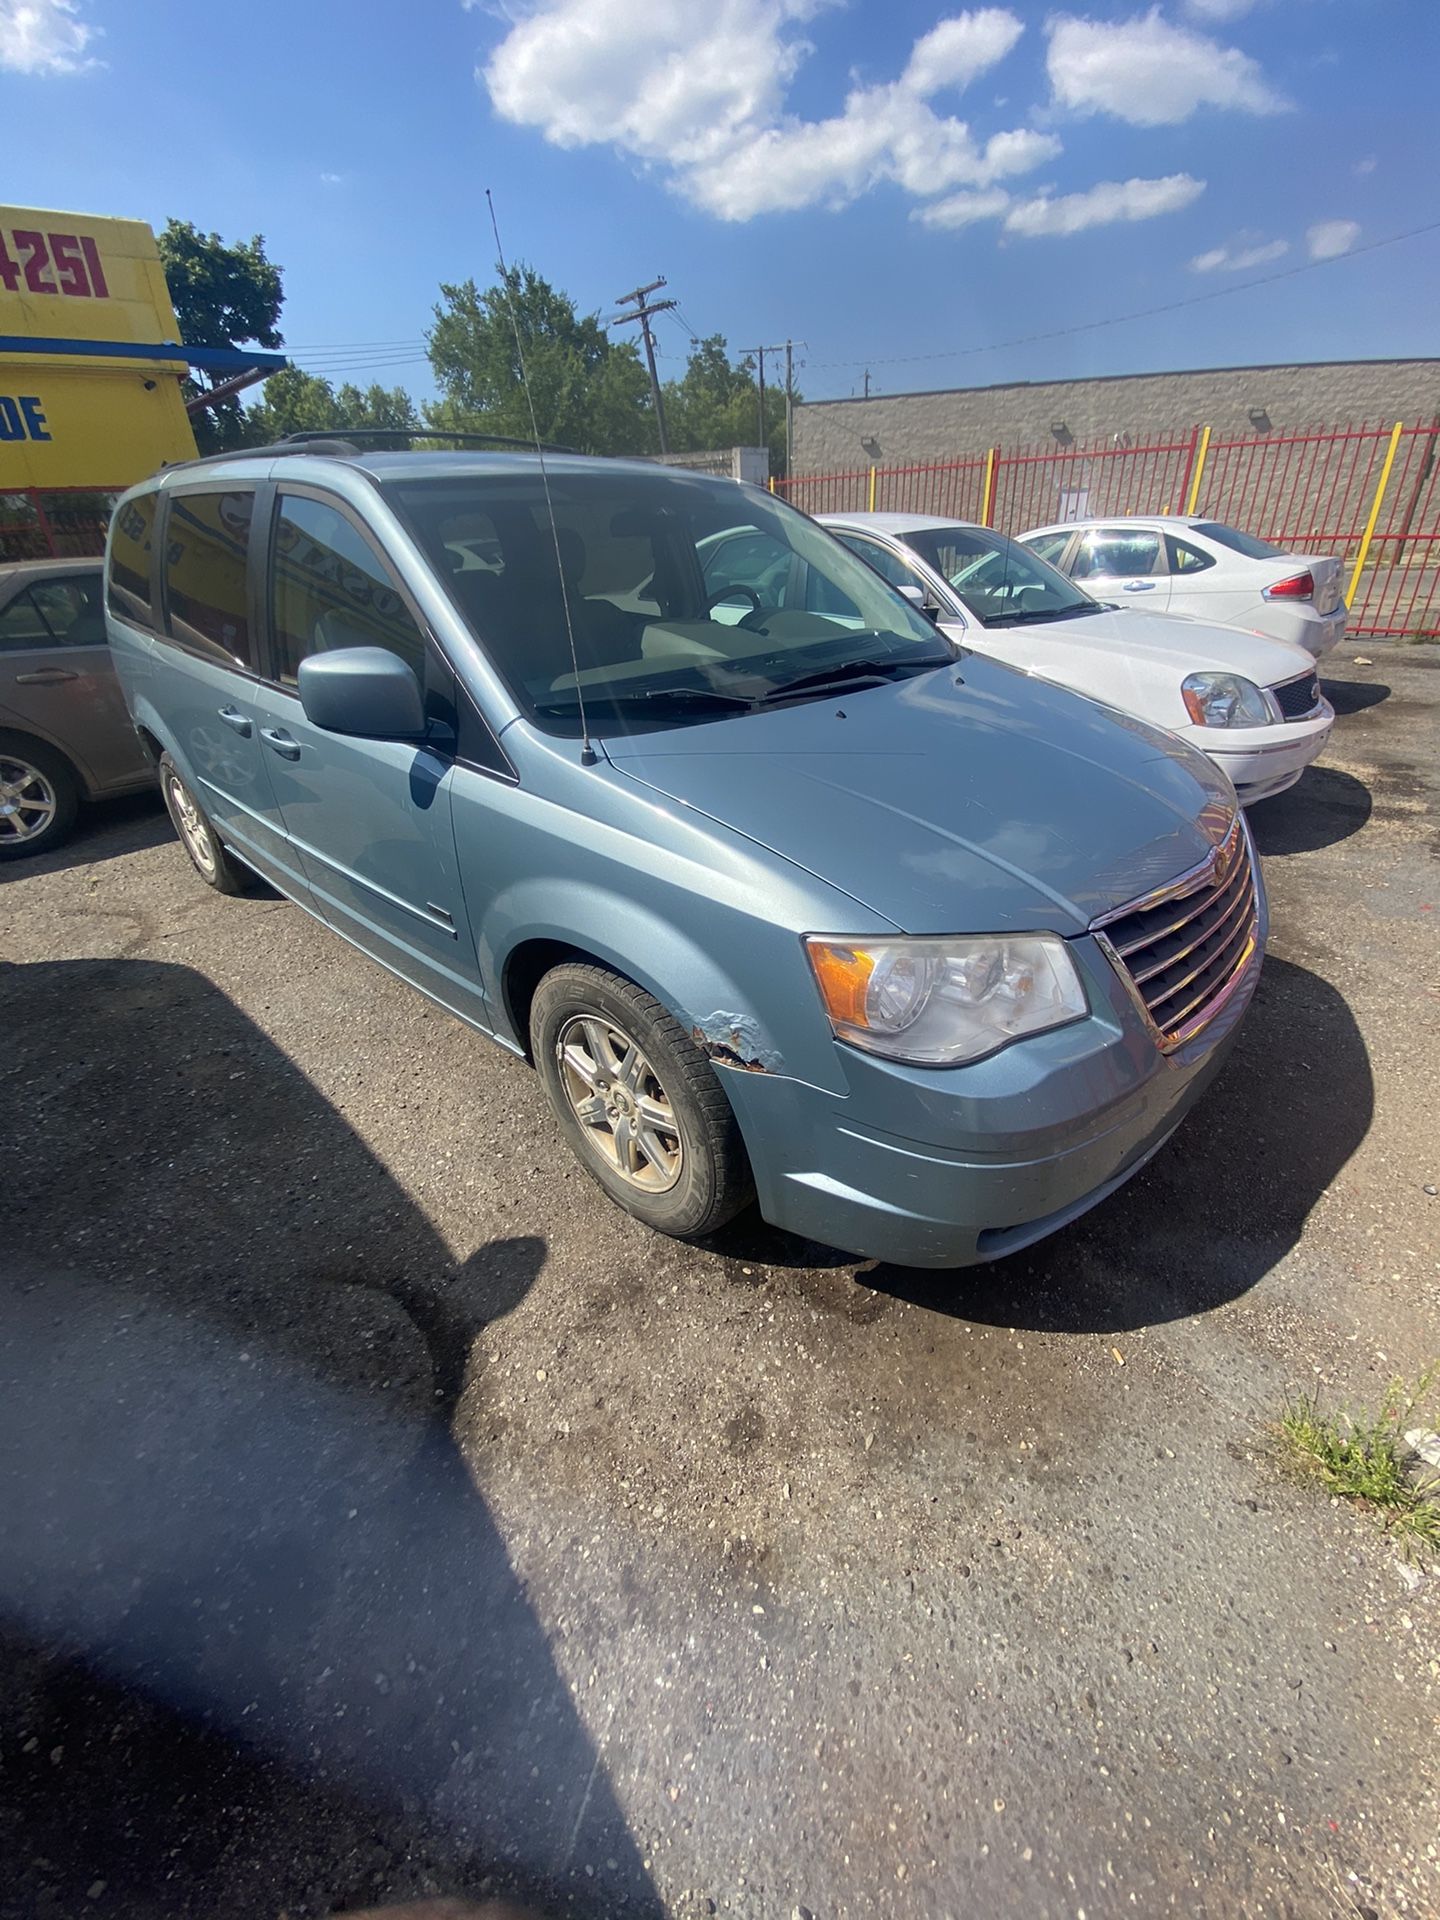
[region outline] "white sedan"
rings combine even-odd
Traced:
[[[1033,553],[1001,533],[966,522],[892,513],[820,514],[820,521],[962,644],[1169,730],[1201,749],[1228,775],[1246,806],[1292,786],[1327,743],[1334,711],[1322,696],[1313,656],[1293,644],[1234,628],[1101,605]]]
[[[1228,525],[1201,517],[1121,516],[1035,528],[1017,537],[1023,543],[1101,600],[1142,601],[1147,609],[1244,626],[1302,646],[1318,660],[1343,638],[1347,612],[1342,596],[1342,561],[1336,556],[1287,552]]]

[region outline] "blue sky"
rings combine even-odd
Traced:
[[[1440,232],[1366,252],[1372,243],[1440,218],[1440,144],[1433,85],[1440,49],[1436,0],[1209,0],[960,8],[923,0],[549,0],[466,6],[459,0],[255,0],[219,19],[183,0],[0,0],[0,122],[6,130],[4,196],[14,203],[163,220],[172,213],[235,239],[259,231],[286,274],[286,347],[312,370],[431,392],[422,339],[440,280],[488,276],[493,259],[483,189],[494,189],[507,249],[605,316],[620,292],[665,273],[684,319],[660,322],[666,372],[682,371],[689,326],[741,346],[795,338],[808,395],[858,391],[866,364],[879,391],[1209,365],[1440,352]],[[1088,329],[1087,324],[1284,274],[1319,257],[1324,265],[1145,319]],[[1070,328],[1087,329],[994,351],[956,352]]]

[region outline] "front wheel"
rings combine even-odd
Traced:
[[[227,895],[243,893],[251,882],[249,872],[229,855],[190,790],[169,752],[162,754],[159,764],[160,785],[167,809],[189,859],[201,879],[214,890]]]
[[[566,1138],[580,1163],[612,1199],[649,1226],[672,1237],[691,1238],[714,1232],[753,1198],[753,1184],[738,1126],[713,1069],[671,1014],[635,984],[600,967],[576,963],[556,967],[537,988],[530,1014],[534,1058]]]

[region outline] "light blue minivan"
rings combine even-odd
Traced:
[[[1267,926],[1262,878],[1232,789],[1208,761],[1167,734],[958,647],[819,526],[763,491],[647,463],[494,452],[365,452],[342,441],[302,442],[172,469],[120,500],[107,549],[107,618],[119,675],[186,851],[203,881],[234,894],[258,873],[368,954],[539,1070],[574,1153],[608,1195],[654,1228],[686,1238],[711,1233],[753,1199],[770,1223],[860,1255],[937,1268],[991,1259],[1032,1243],[1106,1196],[1157,1151],[1220,1067],[1255,987]]]

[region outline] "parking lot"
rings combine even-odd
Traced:
[[[513,1888],[558,1911],[782,1917],[1440,1913],[1440,1578],[1408,1569],[1374,1524],[1282,1472],[1268,1428],[1294,1388],[1370,1403],[1440,1351],[1440,650],[1347,643],[1326,672],[1338,725],[1322,764],[1253,816],[1275,920],[1262,988],[1225,1074],[1163,1154],[1103,1209],[1008,1264],[950,1275],[872,1268],[744,1219],[702,1248],[659,1240],[605,1202],[568,1156],[533,1075],[270,893],[221,899],[193,878],[157,801],[98,810],[64,852],[0,871],[7,1326],[0,1358],[7,1781],[0,1913],[311,1916],[423,1893]]]

